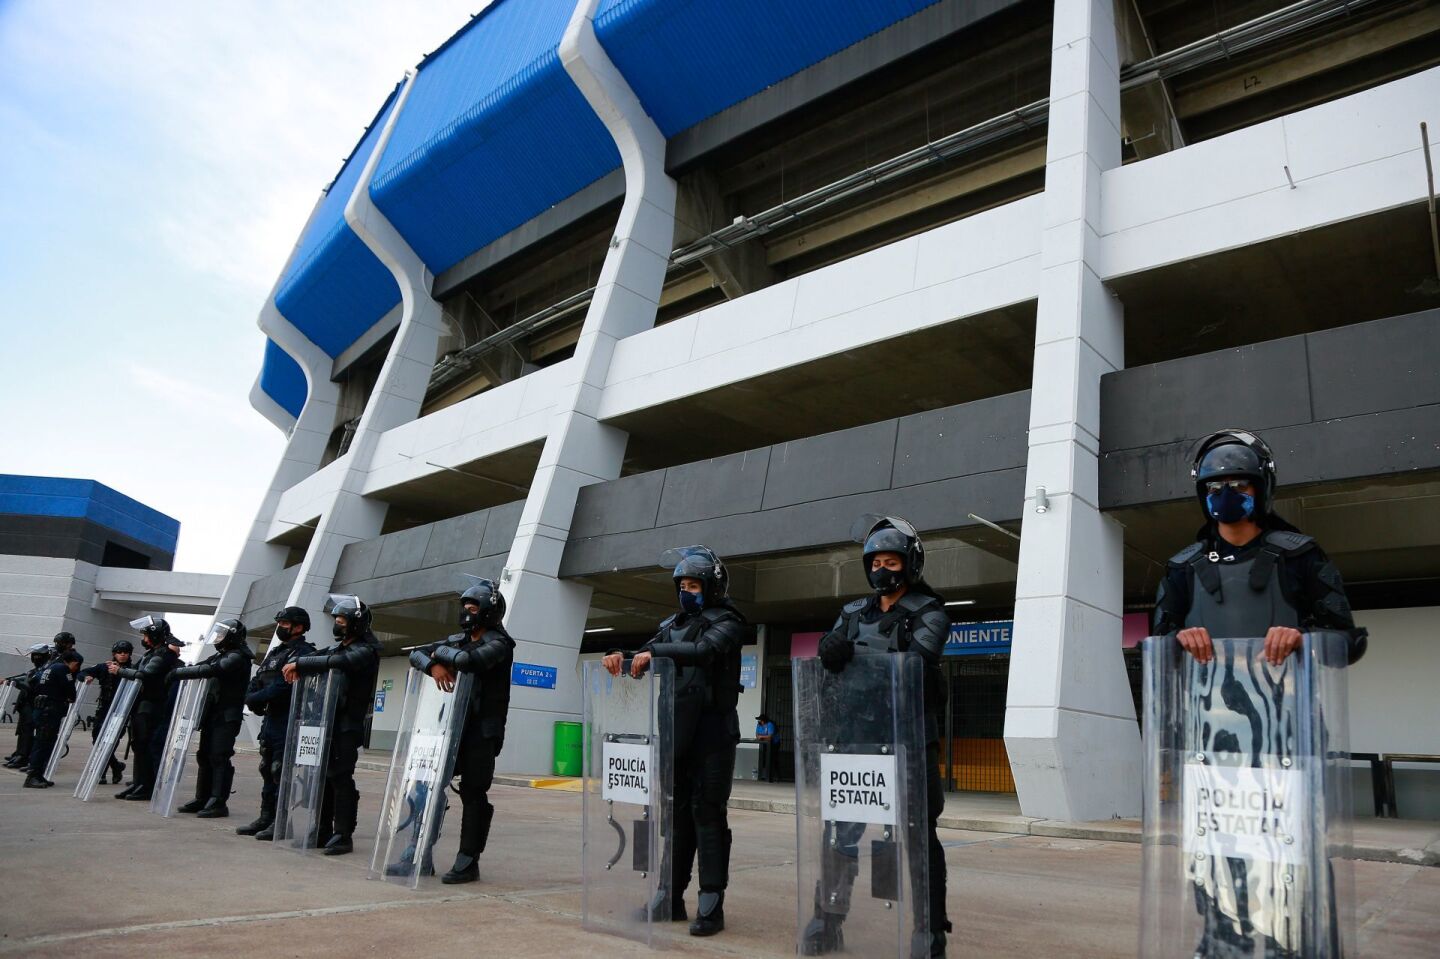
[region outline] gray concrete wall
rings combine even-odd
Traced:
[[[665,547],[702,541],[724,555],[756,555],[847,542],[855,517],[867,511],[895,512],[927,531],[971,526],[970,511],[995,521],[1017,518],[1022,503],[1029,391],[982,400],[583,487],[560,574],[568,576],[651,566]]]
[[[1189,481],[1190,453],[1197,439],[1222,426],[1242,426],[1261,433],[1277,455],[1280,483],[1290,486],[1440,468],[1440,312],[1432,310],[1124,370],[1103,377],[1101,398],[1102,448],[1100,494],[1102,508],[1113,508],[1189,498],[1194,493]]]

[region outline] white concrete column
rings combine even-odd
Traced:
[[[431,295],[434,277],[417,254],[369,198],[369,185],[415,81],[410,73],[345,207],[346,223],[393,274],[402,295],[401,318],[393,342],[345,456],[337,461],[341,473],[336,494],[322,512],[288,600],[317,616],[333,583],[341,552],[346,545],[379,536],[388,504],[361,495],[378,440],[386,431],[416,418],[422,406],[443,328],[440,306]]]
[[[560,560],[568,537],[579,487],[619,477],[627,435],[596,420],[596,414],[615,345],[620,339],[653,326],[673,240],[676,184],[664,171],[666,140],[599,44],[592,25],[597,0],[580,0],[558,49],[564,67],[612,135],[623,160],[627,193],[566,379],[557,388],[551,425],[506,564],[505,592],[510,612],[506,623],[520,641],[516,660],[557,667],[557,689],[514,688],[503,768],[540,772],[550,768],[552,724],[556,719],[576,719],[581,699],[575,671],[591,589],[558,579]]]
[[[1121,163],[1119,62],[1112,0],[1056,0],[1044,215],[1027,471],[1005,733],[1007,750],[1024,814],[1075,821],[1137,815],[1140,809],[1141,742],[1122,658],[1122,530],[1098,509],[1099,396],[1101,376],[1123,367],[1123,308],[1095,273],[1099,245],[1101,173]]]

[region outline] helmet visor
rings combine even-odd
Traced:
[[[132,629],[142,632],[159,626],[163,622],[162,618],[151,615],[146,615],[134,620],[130,621],[129,625]]]
[[[350,616],[358,612],[362,605],[359,597],[351,594],[330,594],[324,606],[323,611],[330,616],[341,615]]]
[[[658,564],[662,569],[673,570],[682,564],[686,564],[692,561],[697,565],[703,565],[707,564],[713,567],[721,564],[717,555],[707,547],[700,545],[667,548],[660,556]]]
[[[217,646],[228,638],[230,634],[230,628],[221,623],[217,622],[211,626],[204,640],[204,642]]]
[[[874,513],[867,513],[860,516],[852,525],[850,534],[853,542],[865,544],[878,529],[889,528],[911,538],[918,539],[918,534],[912,524],[902,518]]]

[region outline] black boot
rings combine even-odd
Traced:
[[[463,884],[479,880],[478,859],[462,852],[457,854],[457,858],[449,871],[441,877],[442,884]]]
[[[123,798],[129,801],[150,801],[152,790],[150,786],[140,783],[130,789]]]
[[[723,911],[724,891],[709,892],[702,890],[699,894],[696,919],[689,925],[689,935],[703,937],[714,935],[724,929],[724,915]]]
[[[353,844],[350,834],[336,834],[327,841],[323,848],[323,854],[329,856],[336,856],[348,854],[353,852]]]
[[[55,784],[45,779],[40,775],[32,773],[28,775],[23,784],[23,788],[47,788]]]
[[[242,836],[255,836],[259,833],[269,828],[273,822],[273,815],[267,814],[263,809],[260,816],[247,825],[237,827],[236,834]]]
[[[115,794],[115,798],[120,799],[127,799],[130,793],[136,789],[136,785],[132,784]]]
[[[211,819],[216,818],[227,818],[229,815],[228,807],[224,801],[215,798],[211,798],[206,802],[204,806],[197,814],[197,818]]]
[[[255,840],[268,842],[274,840],[274,821],[270,819],[259,831],[254,834]]]
[[[111,782],[116,785],[121,783],[126,764],[122,762],[112,761],[110,768],[111,776]],[[104,779],[100,780],[103,784]]]
[[[636,919],[641,922],[685,921],[689,918],[682,890],[679,895],[672,896],[663,889],[658,891],[650,903],[639,908],[636,913]]]
[[[810,956],[830,954],[842,951],[844,946],[844,940],[841,928],[843,917],[838,915],[817,913],[810,921],[803,932],[800,951],[802,955]]]
[[[177,807],[176,812],[180,813],[193,814],[199,812],[207,806],[208,797],[198,797]]]

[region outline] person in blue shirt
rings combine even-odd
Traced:
[[[775,759],[780,742],[780,738],[776,724],[763,712],[756,717],[757,723],[755,733],[755,737],[760,746],[759,755],[758,777],[772,784],[775,780],[774,771]]]

